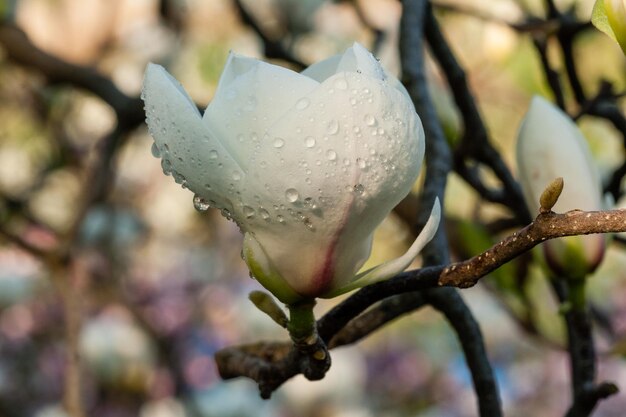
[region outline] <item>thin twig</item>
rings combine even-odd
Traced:
[[[66,83],[93,93],[113,108],[121,125],[134,127],[142,123],[145,117],[141,100],[137,97],[132,98],[121,92],[109,78],[103,76],[94,69],[77,65],[71,64],[45,52],[33,45],[24,32],[12,23],[5,22],[0,24],[0,43],[8,57],[14,62],[35,70],[45,76],[50,83]]]
[[[251,28],[260,38],[263,44],[264,54],[267,58],[284,60],[295,66],[300,71],[308,66],[284,48],[280,40],[271,39],[260,26],[255,19],[246,9],[240,0],[234,0],[234,4],[239,12],[242,22]]]
[[[489,167],[501,182],[506,200],[507,206],[523,223],[527,223],[531,218],[526,208],[521,189],[499,154],[493,147],[489,139],[488,133],[468,84],[464,70],[459,64],[442,33],[432,12],[429,8],[426,18],[425,34],[428,44],[445,75],[453,93],[455,101],[463,118],[464,128],[464,134],[459,147],[455,153],[456,168],[460,167],[459,162],[471,157]]]

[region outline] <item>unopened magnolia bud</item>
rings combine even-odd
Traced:
[[[603,208],[601,184],[586,141],[579,129],[569,117],[557,108],[542,98],[534,97],[523,121],[519,132],[516,152],[520,180],[527,205],[532,214],[549,211],[564,212],[575,209],[586,210],[599,210]],[[571,277],[582,277],[594,270],[603,258],[605,246],[605,237],[600,235],[566,237],[547,241],[542,246],[547,263],[556,274]],[[563,181],[569,185],[563,189]],[[553,179],[561,176],[561,181]]]

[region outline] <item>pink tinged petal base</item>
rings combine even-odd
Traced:
[[[434,204],[429,218],[426,224],[416,239],[406,253],[400,257],[382,264],[359,274],[355,277],[351,283],[338,289],[333,290],[328,293],[323,295],[322,298],[331,298],[362,287],[386,280],[402,272],[411,264],[428,242],[432,240],[437,230],[441,220],[441,207],[438,197]]]

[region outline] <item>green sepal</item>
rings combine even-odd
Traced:
[[[243,257],[253,277],[265,288],[282,302],[285,304],[294,304],[303,299],[303,297],[292,289],[272,265],[264,250],[257,240],[249,233],[244,234]]]
[[[268,293],[261,291],[253,291],[249,294],[249,298],[254,305],[262,312],[269,316],[272,320],[282,327],[286,329],[289,321],[286,314],[274,300],[274,298]]]

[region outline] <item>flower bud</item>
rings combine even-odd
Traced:
[[[418,175],[424,153],[424,134],[420,120],[406,91],[399,81],[388,74],[365,48],[356,43],[345,52],[311,66],[299,74],[287,69],[234,54],[230,55],[213,99],[202,117],[180,85],[161,67],[151,64],[147,67],[142,96],[146,104],[147,122],[155,142],[153,153],[160,158],[165,173],[196,194],[194,201],[199,209],[216,208],[238,224],[244,234],[244,258],[255,278],[279,299],[288,304],[304,299],[339,294],[343,288],[355,288],[356,273],[369,257],[374,230],[396,204],[408,194]],[[439,218],[433,218],[425,232],[404,256],[363,275],[365,284],[395,275],[408,266],[436,230]]]
[[[626,0],[596,0],[592,14],[592,23],[600,30],[616,41],[620,46],[623,52],[626,54]]]
[[[569,117],[553,105],[540,97],[534,97],[519,130],[516,153],[519,176],[527,205],[532,215],[540,214],[540,198],[544,190],[558,177],[563,177],[564,187],[553,209],[557,213],[576,209],[585,210],[599,210],[603,208],[601,183],[587,143],[579,129]],[[557,274],[578,278],[583,277],[594,270],[603,258],[606,238],[602,235],[588,235],[566,237],[546,241],[542,246],[548,266]]]

